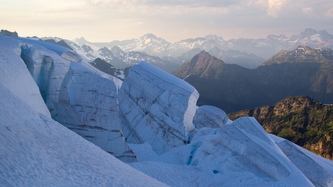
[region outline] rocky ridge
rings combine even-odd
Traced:
[[[325,105],[307,96],[299,96],[297,97],[289,97],[280,101],[274,105],[250,109],[228,114],[229,119],[236,119],[242,116],[250,116],[255,117],[258,121],[268,133],[271,133],[289,140],[317,154],[329,159],[333,159],[333,145],[331,141],[333,134],[333,105]]]

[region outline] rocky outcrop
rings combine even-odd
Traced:
[[[14,37],[18,37],[18,33],[16,31],[12,32],[7,30],[2,29],[0,32],[0,34],[7,36]]]
[[[125,79],[119,92],[120,111],[123,118],[123,129],[126,139],[129,143],[141,143],[146,142],[150,143],[154,151],[160,154],[169,150],[174,147],[185,144],[189,133],[195,129],[192,122],[196,109],[196,104],[199,94],[193,87],[182,80],[155,67],[145,62],[141,62],[130,69],[128,77]]]
[[[333,145],[331,141],[333,134],[332,126],[333,116],[333,105],[325,105],[320,103],[314,99],[306,96],[300,96],[296,97],[289,97],[284,99],[272,106],[265,106],[241,111],[229,114],[229,118],[233,120],[243,116],[254,116],[267,132],[289,140],[317,154],[329,159],[333,159],[332,149],[333,151]]]

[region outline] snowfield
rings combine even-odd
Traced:
[[[197,107],[196,103],[199,96],[197,90],[187,83],[145,62],[141,62],[130,69],[129,75],[123,82],[94,68],[83,58],[73,51],[56,45],[29,39],[0,36],[0,186],[183,186],[333,186],[333,162],[312,153],[284,139],[266,133],[259,123],[253,118],[240,118],[234,121],[229,120],[223,110],[210,106]]]

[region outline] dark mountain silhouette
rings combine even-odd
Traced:
[[[49,43],[51,43],[56,44],[67,48],[73,50],[67,43],[63,40],[58,41],[58,42],[52,39],[45,39],[47,40],[42,40]]]
[[[317,99],[322,102],[327,103],[333,103],[333,63],[330,49],[314,50],[308,47],[301,47],[291,51],[282,51],[270,59],[257,69],[252,70],[241,67],[237,65],[227,64],[220,60],[203,51],[181,66],[174,74],[179,77],[184,79],[195,87],[199,91],[200,95],[198,102],[199,105],[213,105],[223,109],[228,113],[250,108],[274,104],[280,100],[289,96],[307,95]],[[301,56],[295,55],[295,51],[301,50],[301,48],[305,49],[305,55]]]
[[[0,34],[7,36],[16,37],[18,37],[18,33],[15,31],[12,32],[4,29],[3,28],[0,32]]]

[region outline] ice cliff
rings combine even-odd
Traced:
[[[14,94],[3,85],[3,79],[0,82],[0,101],[1,105],[0,110],[0,186],[122,186],[125,184],[129,186],[165,186],[164,184],[136,170],[112,156],[93,144],[87,141],[75,133],[69,130],[62,125],[48,117],[32,109],[26,102]],[[32,80],[29,85],[31,86],[33,82]]]
[[[227,114],[222,110],[216,107],[212,106],[205,105],[197,108],[196,113],[194,117],[193,122],[196,128],[199,129],[205,127],[215,128],[219,128],[226,124],[228,120]]]
[[[18,97],[23,100],[34,110],[47,116],[51,115],[42,99],[39,89],[36,84],[32,84],[34,80],[29,73],[23,60],[20,58],[21,50],[19,46],[21,42],[9,37],[5,37],[1,35],[0,36],[0,79],[3,86],[5,87]]]
[[[125,79],[119,92],[120,111],[123,118],[123,132],[128,143],[141,143],[148,142],[158,154],[164,153],[172,148],[185,144],[188,136],[195,129],[192,123],[196,108],[196,104],[199,94],[193,87],[182,80],[155,67],[145,62],[141,62],[130,69],[128,77]]]
[[[21,48],[21,57],[24,61],[28,70],[38,86],[41,94],[51,114],[52,118],[59,122],[91,142],[120,159],[127,162],[136,161],[135,156],[126,143],[122,132],[122,128],[118,110],[119,106],[117,97],[118,93],[118,89],[121,85],[120,80],[114,78],[99,71],[86,62],[78,55],[66,48],[47,43],[32,40],[22,39]]]

